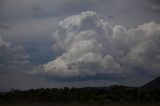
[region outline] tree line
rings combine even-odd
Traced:
[[[159,103],[160,101],[160,89],[155,89],[147,91],[139,89],[135,87],[134,88],[122,86],[113,85],[115,86],[107,87],[96,87],[76,88],[70,88],[66,87],[62,88],[48,88],[32,89],[23,91],[19,90],[12,90],[8,92],[0,94],[0,103],[4,103],[11,102],[9,103],[16,102],[43,102],[62,103],[72,103],[72,102],[84,104],[97,104],[116,103]]]

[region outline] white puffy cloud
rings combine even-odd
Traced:
[[[59,25],[58,30],[53,34],[53,38],[54,42],[53,47],[54,52],[61,51],[57,58],[43,65],[43,72],[47,73],[47,74],[64,78],[82,76],[86,76],[107,75],[134,75],[138,74],[142,72],[152,75],[156,74],[160,74],[159,70],[160,68],[160,42],[159,44],[160,38],[160,25],[154,22],[146,23],[135,28],[126,29],[124,26],[118,25],[113,26],[108,23],[99,17],[96,13],[91,11],[86,11],[88,12],[83,12],[79,15],[74,15],[67,18],[60,22]]]

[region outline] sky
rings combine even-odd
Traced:
[[[68,87],[104,86],[108,86],[118,84],[132,86],[140,86],[160,75],[160,0],[0,0],[0,91],[5,91],[13,89],[23,89],[55,87],[58,88],[67,86]]]

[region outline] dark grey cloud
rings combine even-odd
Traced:
[[[160,5],[160,1],[158,0],[147,0],[150,2],[154,4]]]
[[[20,70],[24,68],[24,71],[26,67],[30,66],[29,56],[25,51],[24,47],[20,45],[16,46],[13,47],[11,43],[5,42],[0,36],[0,72],[2,73],[6,73],[11,72],[11,73],[22,71]]]
[[[38,12],[44,9],[38,5],[33,5],[32,8],[33,11]]]
[[[30,81],[31,77],[33,80],[34,77],[29,74],[28,73],[32,70],[32,66],[29,59],[30,57],[26,52],[23,46],[21,45],[17,45],[15,46],[10,43],[3,40],[1,35],[0,37],[0,86],[0,91],[4,91],[9,90],[13,88],[19,88],[24,89],[22,88],[27,88],[28,85],[29,87],[29,82],[30,84],[31,85],[30,87],[34,85],[30,83],[30,82],[34,82],[32,81],[34,80]],[[36,79],[36,78],[34,79],[35,81]]]
[[[112,19],[116,16],[111,16],[113,15],[107,17],[108,19]]]
[[[9,30],[11,27],[4,25],[0,25],[0,29],[2,29]]]
[[[0,0],[0,7],[2,7],[5,1],[6,0]]]
[[[41,44],[36,44],[32,43],[28,45],[25,45],[25,48],[27,52],[30,56],[31,57],[30,60],[33,65],[40,65],[46,63],[46,62],[51,60],[51,59],[55,57],[55,55],[52,49],[51,44],[50,45],[48,44],[44,44],[44,46],[38,46]],[[35,46],[32,46],[33,45]]]
[[[125,0],[44,0],[0,0],[0,33],[4,34],[3,38],[8,41],[12,43],[11,46],[7,46],[3,51],[3,60],[1,60],[1,64],[13,64],[10,66],[21,66],[15,60],[10,63],[6,62],[12,58],[17,58],[17,61],[24,60],[30,60],[32,64],[37,65],[44,64],[48,62],[54,60],[59,57],[65,52],[66,52],[66,48],[62,42],[62,45],[57,42],[59,38],[55,38],[52,42],[51,37],[52,32],[59,30],[59,35],[67,35],[65,31],[71,30],[71,33],[76,33],[71,29],[64,29],[64,26],[57,27],[58,22],[69,16],[75,15],[79,14],[84,11],[93,11],[97,12],[100,16],[111,23],[107,29],[108,33],[115,32],[116,31],[111,31],[114,29],[119,30],[119,34],[123,32],[123,28],[114,26],[121,25],[126,29],[126,27],[132,30],[136,27],[136,31],[132,31],[139,34],[136,35],[140,35],[142,29],[141,27],[140,32],[137,31],[138,29],[137,25],[143,26],[143,24],[146,23],[144,26],[146,26],[153,30],[152,25],[157,24],[157,23],[151,24],[150,21],[160,22],[160,14],[152,14],[155,13],[159,13],[159,0],[131,0],[133,1]],[[104,53],[108,53],[108,51],[113,51],[114,46],[123,50],[118,51],[118,56],[110,52],[111,55],[105,57],[106,64],[110,64],[111,67],[104,67],[112,70],[112,66],[118,67],[118,63],[124,67],[125,65],[133,67],[131,69],[137,70],[137,73],[140,73],[146,76],[150,76],[152,72],[150,72],[148,67],[136,67],[139,63],[135,61],[135,57],[137,57],[141,60],[145,60],[145,63],[149,63],[148,60],[152,59],[152,63],[157,63],[159,60],[159,56],[154,57],[154,55],[157,55],[157,47],[159,38],[157,37],[157,41],[151,37],[153,43],[150,41],[143,43],[145,44],[137,45],[141,43],[139,42],[136,44],[138,49],[131,50],[135,53],[128,54],[129,50],[127,45],[131,44],[124,44],[124,42],[121,38],[115,37],[117,42],[110,47],[109,46],[103,47],[109,49],[100,53],[98,57],[91,45],[98,43],[92,39],[88,44],[87,41],[81,42],[85,44],[83,45],[71,45],[76,48],[77,47],[81,48],[86,44],[90,47],[90,51],[95,53],[89,53],[83,57],[84,62],[78,63],[71,63],[67,57],[66,61],[73,64],[67,64],[70,70],[78,67],[78,68],[83,70],[89,66],[94,66],[101,68],[101,70],[105,70],[100,66],[95,64],[93,57],[97,59],[97,62],[100,57],[104,57]],[[95,34],[91,31],[87,32],[83,31],[92,29],[100,35],[106,35],[99,32],[106,32],[101,28],[96,30],[97,26],[95,26],[95,20],[87,19],[81,23],[79,33],[81,32],[82,36],[87,35],[91,36]],[[129,54],[128,58],[126,58],[121,63],[117,57]],[[88,73],[86,70],[84,75],[88,74],[97,74],[96,68],[92,68],[94,72]],[[54,48],[61,47],[57,50],[51,51],[52,45],[54,43]],[[141,53],[141,48],[149,54]],[[94,77],[90,77],[90,79],[100,79],[100,77]],[[158,68],[158,65],[152,65],[151,69],[156,67]],[[30,59],[26,58],[25,55],[30,55]],[[103,50],[95,45],[96,51],[97,49]],[[84,57],[90,57],[89,60],[85,60]],[[80,78],[81,79],[75,78],[76,80],[84,79],[89,80],[86,78]],[[128,64],[123,64],[128,60],[130,60]],[[150,50],[155,52],[156,54],[149,52]],[[71,40],[68,36],[65,39]],[[18,59],[15,54],[19,54]],[[76,86],[83,85],[84,80],[81,84]],[[70,23],[68,23],[68,25],[75,25]],[[154,46],[154,42],[156,42],[156,47]],[[21,48],[21,50],[17,50],[16,48]],[[95,39],[99,39],[99,36],[95,38]],[[24,46],[16,46],[20,44]],[[25,74],[22,76],[30,76]],[[113,77],[113,73],[109,75]],[[6,76],[6,80],[10,78]],[[94,61],[92,62],[87,62],[85,61]],[[109,43],[105,45],[111,45]],[[71,54],[68,51],[67,54]],[[22,65],[24,68],[26,65]],[[20,70],[20,67],[19,68],[16,70]],[[115,27],[113,28],[109,29],[111,27]],[[125,35],[121,37],[126,37]],[[151,50],[152,46],[154,48]],[[72,53],[75,55],[77,53]],[[127,33],[131,31],[127,31]],[[16,76],[12,79],[16,78]],[[7,42],[4,43],[8,44]],[[20,52],[25,51],[22,53]]]
[[[147,1],[151,4],[150,5],[148,8],[149,10],[155,13],[160,13],[160,1],[158,0],[149,0]]]

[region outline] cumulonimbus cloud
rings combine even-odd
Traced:
[[[61,78],[65,78],[81,76],[94,76],[102,74],[107,75],[131,75],[135,74],[144,73],[153,75],[159,73],[160,67],[160,24],[153,22],[146,23],[142,25],[140,25],[135,28],[125,28],[124,26],[118,25],[113,26],[99,17],[96,13],[91,11],[87,11],[80,14],[71,16],[65,19],[59,23],[59,26],[57,31],[53,33],[53,38],[54,42],[53,47],[54,52],[61,51],[57,58],[43,65],[43,72],[53,76],[57,76]]]

